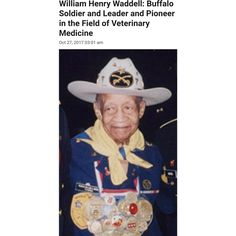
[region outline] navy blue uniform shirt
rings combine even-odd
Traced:
[[[136,190],[145,195],[152,204],[156,201],[159,189],[160,189],[160,177],[162,173],[162,159],[158,148],[154,145],[146,144],[144,150],[135,150],[132,152],[139,157],[151,163],[153,167],[146,169],[129,163],[127,175],[128,179],[120,185],[113,185],[110,178],[108,162],[108,158],[94,151],[90,145],[82,141],[76,141],[80,138],[89,138],[85,132],[73,137],[71,142],[72,154],[72,158],[70,164],[70,184],[74,194],[85,191],[82,186],[90,185],[92,191],[97,192],[119,192],[132,190]],[[162,236],[156,218],[154,217],[148,229],[144,232],[143,236],[150,236],[154,235],[158,236]],[[73,227],[73,232],[72,236],[88,236],[92,235],[87,229],[83,230],[79,229],[75,224]],[[125,154],[122,149],[120,151],[125,160]]]

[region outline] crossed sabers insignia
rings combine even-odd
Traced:
[[[121,82],[121,81],[127,85],[128,86],[130,86],[131,81],[127,79],[126,81],[126,78],[132,78],[132,76],[130,75],[121,76],[114,74],[113,73],[112,77],[118,78],[113,80],[113,84],[116,85],[116,84]]]

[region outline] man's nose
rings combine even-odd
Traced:
[[[118,109],[117,110],[117,111],[115,115],[115,117],[117,121],[121,121],[125,119],[125,115],[124,111],[120,108]]]

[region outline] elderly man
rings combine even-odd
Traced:
[[[165,88],[160,88],[144,89],[142,77],[129,58],[124,59],[112,58],[99,74],[96,84],[83,81],[77,81],[71,82],[68,86],[68,90],[75,96],[85,101],[93,103],[94,112],[97,118],[94,125],[84,132],[79,134],[72,139],[72,159],[70,165],[70,172],[71,186],[74,194],[71,205],[71,217],[74,223],[73,236],[86,235],[157,235],[161,235],[158,224],[152,213],[152,205],[156,200],[160,185],[160,180],[162,169],[162,160],[158,148],[145,142],[144,138],[141,132],[138,128],[140,120],[144,114],[145,107],[157,104],[165,101],[170,98],[171,92]]]

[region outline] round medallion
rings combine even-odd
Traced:
[[[150,221],[152,219],[152,215],[153,211],[152,206],[150,202],[144,199],[140,200],[138,203],[139,213],[140,217],[147,221]]]
[[[151,189],[152,185],[151,186],[151,181],[147,179],[145,179],[142,181],[142,185],[144,189],[149,190]]]

